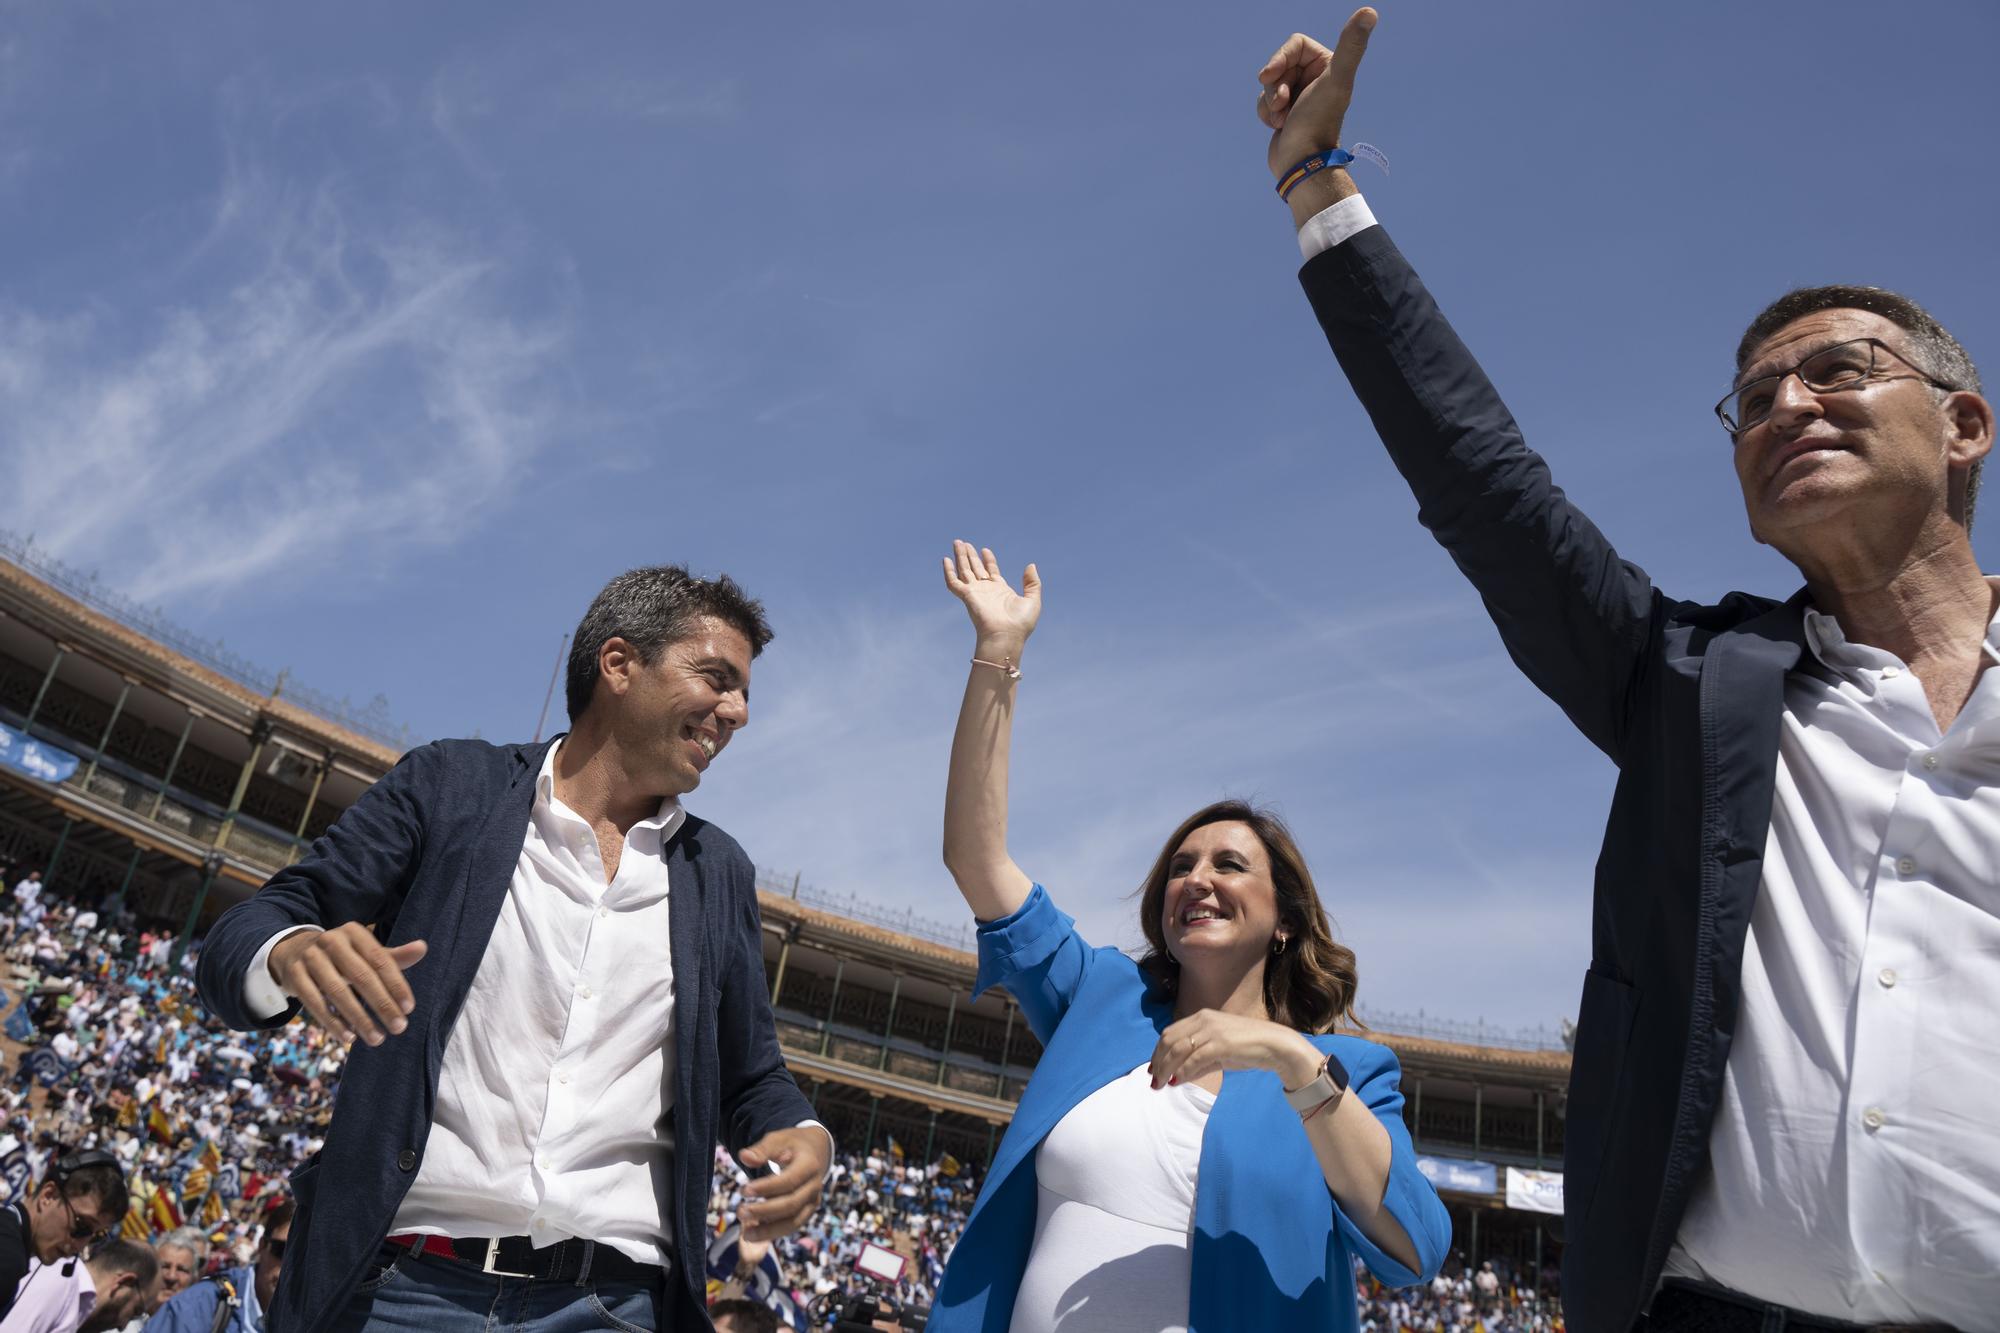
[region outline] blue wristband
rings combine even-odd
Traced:
[[[1281,200],[1288,200],[1289,194],[1301,182],[1311,175],[1326,169],[1345,166],[1355,160],[1354,154],[1336,147],[1316,153],[1293,166],[1279,182],[1276,187]]]

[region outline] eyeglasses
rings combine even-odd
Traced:
[[[97,1222],[79,1217],[67,1195],[61,1195],[61,1200],[69,1217],[69,1234],[72,1239],[86,1241],[94,1245],[107,1237],[111,1229],[111,1224]]]
[[[1953,390],[1957,388],[1925,373],[1879,339],[1870,337],[1851,340],[1819,350],[1786,371],[1762,377],[1734,388],[1717,403],[1713,411],[1732,440],[1768,418],[1783,382],[1795,374],[1811,392],[1826,393],[1856,389],[1871,383],[1914,378],[1940,389]],[[1899,365],[1913,373],[1893,373]]]

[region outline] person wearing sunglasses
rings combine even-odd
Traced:
[[[272,1209],[265,1219],[265,1230],[252,1261],[204,1281],[197,1281],[166,1302],[144,1325],[150,1333],[264,1333],[280,1273],[296,1205],[288,1199]]]
[[[109,1234],[124,1216],[128,1205],[126,1181],[114,1155],[94,1149],[57,1156],[46,1177],[34,1191],[0,1209],[0,1321],[12,1310],[22,1280],[35,1264],[50,1265],[79,1255]]]
[[[1912,299],[1873,287],[1831,286],[1794,290],[1756,315],[1735,350],[1735,375],[1715,409],[1753,535],[1794,564],[1804,586],[1786,598],[1733,593],[1714,606],[1673,599],[1652,585],[1556,487],[1489,382],[1342,170],[1341,128],[1376,14],[1360,9],[1332,48],[1294,35],[1260,71],[1259,115],[1272,132],[1266,157],[1299,230],[1303,287],[1343,369],[1419,503],[1419,516],[1477,588],[1513,658],[1620,769],[1596,881],[1592,964],[1586,975],[1567,1106],[1563,1299],[1574,1328],[1671,1330],[1874,1325],[1992,1327],[2000,1247],[2000,1162],[1990,1131],[2000,1088],[1988,1017],[2000,1004],[2000,670],[2000,582],[1981,572],[1969,535],[1996,419],[1965,349]]]

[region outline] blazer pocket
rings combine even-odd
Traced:
[[[1613,1134],[1610,1126],[1638,1004],[1638,991],[1592,966],[1586,974],[1573,1055],[1570,1088],[1565,1117],[1565,1154],[1566,1231],[1588,1221],[1604,1163],[1605,1149]]]

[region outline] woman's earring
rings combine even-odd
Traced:
[[[1288,945],[1288,941],[1287,937],[1279,936],[1272,951],[1273,956],[1279,956],[1283,955]]]

